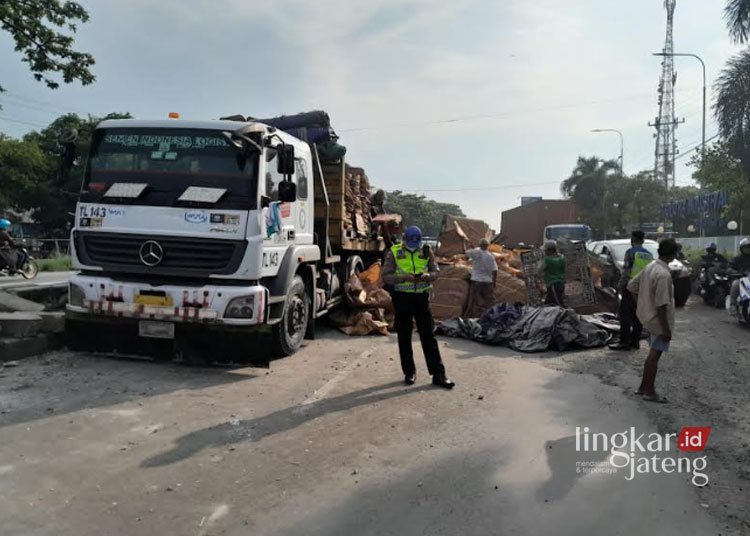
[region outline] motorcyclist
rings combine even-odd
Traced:
[[[745,238],[739,242],[739,254],[732,259],[729,263],[730,268],[741,274],[747,274],[750,270],[750,238]],[[730,291],[730,303],[734,306],[736,305],[740,289],[740,280],[738,279],[733,282]]]
[[[708,276],[706,280],[709,286],[711,286],[715,284],[714,276],[718,267],[722,266],[725,267],[728,262],[726,258],[717,251],[718,247],[716,243],[712,242],[706,246],[705,251],[706,252],[701,258],[701,268],[705,268]]]
[[[15,273],[18,255],[15,249],[18,245],[10,233],[11,222],[3,217],[0,221],[0,268],[7,268],[10,273]]]
[[[724,256],[717,252],[718,247],[717,244],[712,242],[708,244],[705,248],[705,254],[701,258],[701,262],[702,266],[710,267],[716,264],[726,264],[728,261]]]

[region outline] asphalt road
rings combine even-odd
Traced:
[[[5,290],[22,287],[32,287],[47,286],[67,283],[70,277],[77,272],[70,271],[70,272],[40,272],[37,277],[31,280],[24,279],[20,276],[6,277],[0,277],[0,290]]]
[[[747,391],[730,391],[721,408],[702,389],[720,389],[732,377],[741,382],[748,367],[717,359],[693,345],[708,322],[720,323],[723,349],[746,339],[749,333],[697,304],[680,313],[675,358],[664,363],[661,388],[674,401],[658,409],[628,394],[645,354],[618,354],[604,350],[527,356],[462,340],[440,339],[449,374],[459,385],[451,392],[433,388],[421,362],[417,386],[402,386],[394,337],[350,338],[326,329],[294,357],[273,362],[269,371],[246,368],[197,368],[108,357],[62,353],[22,362],[17,367],[0,370],[0,517],[3,535],[296,535],[585,535],[592,534],[727,535],[748,533],[747,493],[739,466],[726,467],[727,436],[746,439],[746,420],[717,419],[731,402],[747,415]],[[696,489],[689,474],[639,474],[629,482],[624,474],[576,472],[582,462],[606,469],[607,452],[576,452],[575,427],[614,434],[634,427],[640,433],[678,431],[680,425],[712,425],[719,442],[707,454],[710,486]],[[707,384],[696,382],[683,370],[701,359]]]

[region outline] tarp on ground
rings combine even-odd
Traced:
[[[504,345],[521,352],[540,352],[548,350],[562,351],[571,348],[592,348],[605,346],[611,337],[610,332],[578,315],[574,311],[555,306],[536,307],[500,304],[493,307],[479,319],[454,318],[442,321],[437,326],[438,333],[475,340],[487,344]]]

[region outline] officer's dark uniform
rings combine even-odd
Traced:
[[[411,338],[413,329],[413,321],[416,321],[422,347],[426,360],[429,373],[433,376],[433,382],[444,387],[452,387],[452,383],[446,380],[444,367],[437,342],[433,333],[434,324],[429,305],[429,294],[438,269],[431,251],[425,247],[413,252],[408,249],[402,244],[396,244],[387,252],[383,269],[383,280],[394,289],[391,293],[395,309],[395,319],[402,370],[407,379],[415,374],[416,370],[413,354]],[[421,278],[415,281],[405,281],[404,276],[421,274]]]

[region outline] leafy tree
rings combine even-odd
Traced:
[[[466,217],[459,205],[448,203],[443,203],[428,199],[423,195],[411,194],[396,190],[387,194],[387,200],[385,204],[388,212],[401,214],[406,226],[415,225],[419,226],[425,236],[437,236],[441,228],[443,216],[447,214],[459,217]]]
[[[572,173],[561,185],[561,192],[574,200],[582,222],[591,226],[602,239],[608,231],[611,223],[609,218],[613,202],[611,186],[617,178],[616,173],[619,165],[614,160],[604,161],[596,157],[586,157],[580,156]]]
[[[654,179],[652,171],[644,171],[626,179],[629,185],[630,197],[626,202],[627,219],[630,223],[629,227],[634,228],[642,227],[644,223],[653,223],[661,220],[661,204],[668,199],[668,191],[662,180]]]
[[[10,33],[15,43],[15,50],[21,53],[36,80],[42,81],[51,89],[59,88],[59,82],[54,78],[54,74],[59,74],[65,84],[78,80],[84,85],[93,83],[95,78],[89,69],[94,65],[95,61],[92,55],[73,50],[74,37],[61,33],[66,30],[72,33],[76,33],[78,22],[85,23],[89,18],[87,11],[76,2],[55,0],[0,0],[0,28]],[[5,90],[0,85],[0,92]]]
[[[694,155],[689,164],[696,169],[693,176],[703,188],[713,191],[725,191],[729,193],[729,203],[723,212],[724,219],[734,219],[739,222],[740,218],[744,218],[744,228],[750,227],[750,210],[746,210],[750,203],[750,183],[744,178],[742,166],[740,160],[734,156],[732,144],[725,140],[720,140],[707,147],[705,158],[701,159],[699,154]]]
[[[725,19],[729,28],[730,37],[734,43],[746,43],[750,37],[750,0],[728,0],[724,12]]]
[[[78,192],[83,176],[86,155],[94,128],[103,119],[129,118],[131,114],[113,113],[101,118],[90,116],[82,118],[73,113],[61,116],[40,132],[33,131],[24,136],[22,140],[0,139],[0,207],[9,206],[24,210],[32,210],[34,218],[41,226],[46,235],[53,237],[65,237],[68,231],[69,213],[74,211]],[[72,128],[78,130],[77,152],[78,156],[68,177],[63,183],[59,183],[60,151],[58,138],[61,133]]]
[[[47,175],[49,170],[49,163],[38,145],[0,135],[0,207],[7,207],[17,209],[27,208],[33,197],[32,190],[38,177]]]
[[[745,50],[729,60],[727,65],[721,73],[716,84],[716,88],[718,93],[714,109],[721,136],[728,141],[733,156],[740,161],[742,170],[746,179],[750,177],[750,50]]]

